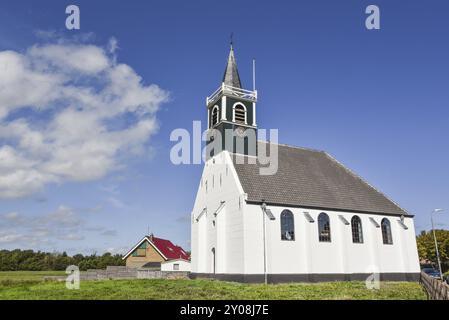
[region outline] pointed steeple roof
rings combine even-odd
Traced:
[[[237,64],[235,59],[233,47],[232,42],[231,44],[230,51],[228,60],[227,64],[223,78],[223,83],[226,83],[225,84],[233,87],[242,88],[242,87],[237,67]]]

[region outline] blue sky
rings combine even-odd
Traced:
[[[156,84],[164,98],[140,120],[153,120],[158,123],[148,131],[147,138],[138,145],[140,152],[128,147],[133,142],[115,141],[126,152],[107,155],[114,165],[103,173],[86,177],[82,182],[59,170],[54,182],[48,175],[42,185],[27,191],[24,195],[0,198],[0,247],[10,249],[15,247],[78,252],[120,251],[133,244],[149,230],[189,249],[189,217],[202,169],[201,165],[173,166],[170,161],[170,132],[177,128],[191,129],[193,120],[205,121],[205,99],[220,83],[229,49],[229,35],[233,31],[237,61],[244,87],[251,88],[251,60],[257,59],[258,123],[261,128],[278,128],[280,143],[325,150],[416,216],[416,230],[429,229],[429,211],[440,206],[448,211],[437,218],[441,228],[449,228],[449,48],[447,15],[449,3],[443,0],[419,1],[338,1],[332,0],[264,2],[258,1],[132,1],[75,1],[81,10],[81,31],[65,30],[65,7],[73,2],[57,1],[5,1],[0,4],[0,52],[11,52],[32,59],[45,59],[49,53],[47,46],[53,44],[67,48],[103,48],[109,64],[123,64],[143,79],[138,89],[144,94],[151,84]],[[23,117],[32,128],[48,133],[54,110],[64,109],[64,105],[44,110],[30,108],[16,111],[2,120],[3,126]],[[365,28],[365,8],[370,4],[379,5],[381,12],[381,30],[369,31]],[[108,125],[124,130],[136,123],[131,111],[114,119]],[[78,86],[78,81],[97,89],[103,85],[100,79],[84,74],[69,81]],[[59,72],[72,77],[85,65],[76,65],[69,72],[65,66],[57,66]],[[21,151],[13,141],[0,137],[0,148],[8,145]],[[40,166],[47,168],[55,163],[39,158]],[[118,48],[111,49],[111,39],[117,39]]]

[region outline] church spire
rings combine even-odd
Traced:
[[[230,52],[222,83],[219,88],[212,93],[212,95],[206,98],[208,126],[208,135],[206,155],[208,159],[224,150],[233,153],[255,156],[257,155],[257,129],[256,114],[257,90],[247,90],[242,88],[234,53],[232,40],[231,36]],[[220,134],[216,134],[217,130]]]
[[[228,60],[227,64],[223,78],[223,83],[230,86],[238,88],[242,88],[242,87],[237,67],[237,64],[235,59],[233,45],[232,39],[231,37],[230,51]]]

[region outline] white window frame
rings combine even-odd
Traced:
[[[220,113],[218,105],[216,105],[212,108],[211,115],[211,128],[217,125],[220,121]],[[214,115],[215,109],[217,113],[217,117],[216,122],[212,121],[214,120]]]
[[[235,115],[235,108],[238,106],[242,106],[245,112],[245,120],[244,124],[248,125],[248,120],[247,107],[242,103],[240,102],[238,102],[234,104],[233,107],[232,112],[233,110],[233,122],[236,122]]]

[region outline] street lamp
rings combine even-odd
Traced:
[[[439,213],[443,211],[443,209],[434,209],[431,213],[431,220],[433,235],[435,244],[437,259],[440,275],[441,280],[443,280],[443,278],[441,264],[439,253],[437,240],[434,226],[433,215],[435,213]]]

